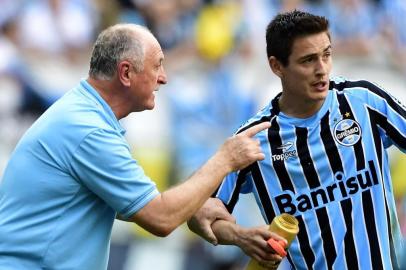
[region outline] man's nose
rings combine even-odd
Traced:
[[[328,71],[328,66],[329,64],[327,60],[326,62],[323,58],[319,58],[316,65],[316,74],[321,75],[325,75]]]
[[[166,84],[167,82],[167,76],[165,71],[163,67],[161,67],[161,70],[159,75],[158,76],[158,83],[161,84]]]

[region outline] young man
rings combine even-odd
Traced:
[[[154,183],[144,173],[142,169],[131,156],[130,148],[124,137],[125,132],[118,120],[133,112],[154,109],[154,94],[167,80],[163,65],[164,55],[158,42],[147,29],[134,25],[116,25],[107,29],[100,34],[95,43],[90,63],[89,77],[55,103],[37,120],[20,141],[10,159],[0,185],[0,270],[69,269],[107,269],[111,229],[116,215],[123,219],[134,222],[156,235],[165,236],[190,217],[209,197],[228,173],[241,169],[264,156],[257,141],[250,137],[268,127],[270,123],[259,125],[227,140],[205,165],[200,168],[188,181],[163,193],[159,193]]]
[[[329,79],[332,63],[332,49],[327,19],[300,11],[278,14],[268,25],[266,35],[267,53],[271,69],[281,79],[282,91],[266,107],[242,126],[238,132],[242,132],[253,125],[263,122],[271,122],[269,131],[257,135],[266,158],[226,177],[215,194],[231,213],[238,200],[239,193],[253,193],[265,220],[268,225],[277,214],[290,213],[299,220],[299,233],[289,249],[287,258],[294,269],[400,269],[401,236],[396,214],[386,149],[393,144],[405,152],[406,146],[406,109],[394,98],[378,86],[367,81],[352,81],[341,78]],[[260,251],[265,241],[259,240],[254,248],[243,241],[250,231],[228,221],[216,221],[208,226],[214,219],[209,216],[213,198],[189,222],[190,228],[210,241],[217,237],[218,243],[236,244],[245,250],[247,254],[261,261],[266,265],[271,265],[274,261],[265,259]]]

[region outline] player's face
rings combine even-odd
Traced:
[[[322,104],[328,93],[329,81],[329,76],[332,67],[331,50],[331,44],[328,33],[324,32],[299,38],[294,41],[291,54],[289,57],[289,64],[285,67],[281,66],[280,75],[282,81],[284,98],[296,99],[304,104],[309,103]]]
[[[166,84],[167,80],[166,74],[163,65],[164,55],[160,46],[156,39],[151,36],[147,41],[145,52],[144,67],[142,71],[135,74],[132,78],[132,83],[131,81],[133,95],[132,95],[134,107],[132,111],[137,111],[150,110],[154,108],[155,104],[155,97],[154,92],[158,91],[160,84]]]

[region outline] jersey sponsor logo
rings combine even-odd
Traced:
[[[291,157],[293,157],[297,156],[297,151],[294,149],[290,150],[294,144],[292,143],[294,142],[288,142],[276,148],[283,151],[283,153],[281,154],[276,154],[272,155],[272,160],[275,161],[283,161]]]
[[[369,161],[369,168],[357,172],[357,174],[345,179],[344,172],[338,172],[334,175],[336,180],[333,184],[326,186],[322,186],[305,193],[294,194],[293,192],[287,191],[275,197],[276,204],[279,209],[280,213],[288,213],[294,215],[300,214],[305,212],[311,210],[323,207],[332,202],[344,200],[356,194],[379,184],[375,167],[373,161]]]
[[[351,119],[343,119],[337,123],[334,129],[334,137],[337,142],[342,145],[347,146],[351,146],[357,143],[360,139],[362,134],[360,126],[357,122]]]

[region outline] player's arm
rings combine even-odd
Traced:
[[[284,241],[282,238],[268,230],[268,226],[264,226],[247,228],[242,227],[235,223],[223,220],[217,220],[211,226],[219,244],[228,245],[234,245],[239,247],[246,254],[263,265],[274,265],[275,262],[280,262],[282,259],[270,246],[266,241],[272,238]]]
[[[185,182],[160,194],[153,199],[140,210],[133,215],[130,219],[152,233],[159,236],[166,236],[181,224],[190,219],[195,212],[202,206],[219,185],[223,178],[230,172],[239,170],[258,160],[263,160],[265,157],[262,152],[258,141],[251,138],[257,133],[265,129],[269,128],[269,123],[262,123],[228,139],[220,148],[213,157],[208,160],[202,167]]]
[[[214,245],[218,245],[218,241],[212,229],[211,225],[217,220],[223,220],[228,221],[232,223],[236,222],[234,217],[228,212],[223,203],[220,199],[216,198],[209,198],[199,210],[188,220],[187,224],[190,230],[203,238]]]
[[[267,226],[256,227],[252,228],[244,228],[235,223],[235,220],[227,210],[219,199],[215,198],[211,198],[198,210],[188,222],[189,229],[211,243],[227,245],[234,245],[239,247],[248,255],[264,265],[273,264],[273,262],[279,262],[282,258],[278,255],[275,254],[271,247],[267,243],[267,239],[272,238],[283,240],[279,236],[269,231]]]
[[[379,130],[383,130],[381,137],[383,138],[385,146],[387,147],[393,143],[406,154],[406,106],[382,88],[368,81],[357,82],[365,89],[370,89],[364,92],[368,95],[362,99],[366,101],[369,108],[370,117],[375,124],[379,126]],[[359,90],[358,92],[353,91],[353,94],[359,94]]]

